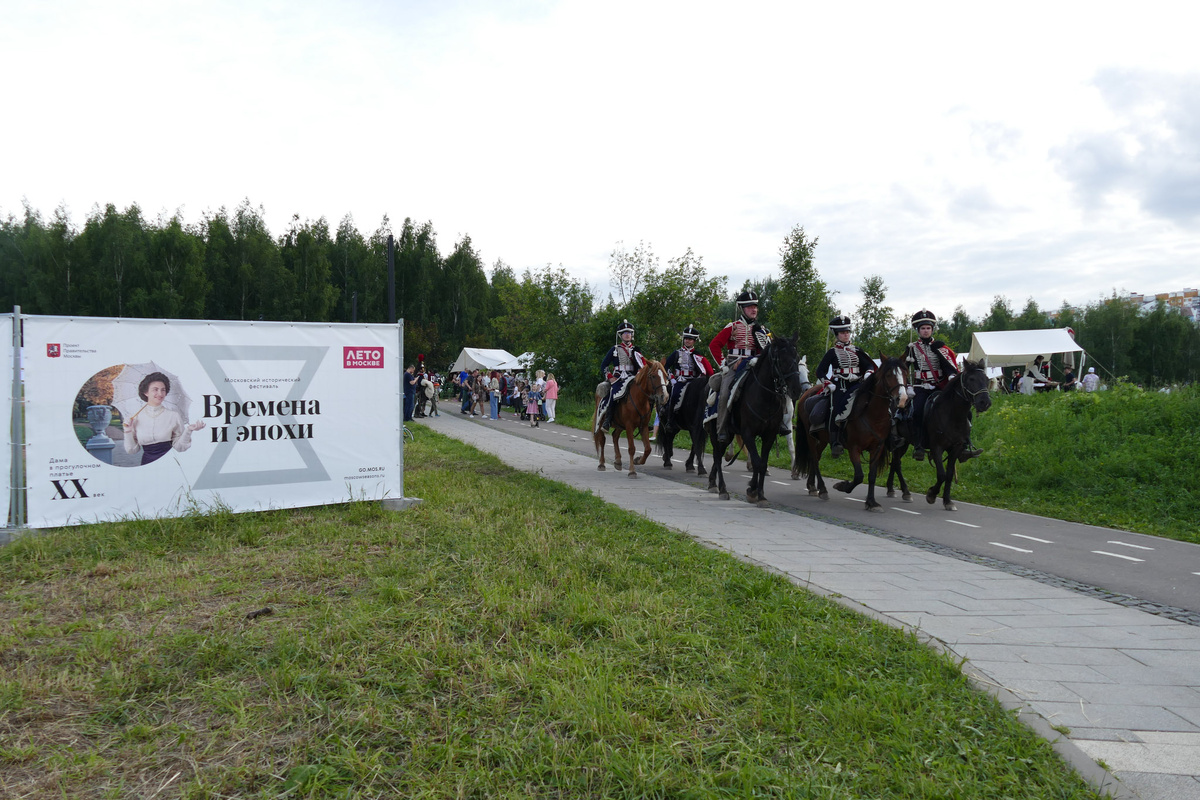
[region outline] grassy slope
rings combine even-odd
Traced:
[[[1167,395],[1123,384],[1110,391],[1094,393],[1052,393],[1033,396],[995,396],[993,408],[975,419],[974,440],[986,453],[962,466],[953,494],[956,499],[1051,517],[1200,543],[1200,466],[1200,390],[1195,388]],[[933,466],[908,459],[902,465],[914,495],[936,482]],[[588,430],[591,411],[560,402],[559,421]],[[853,475],[848,459],[831,460],[827,452],[820,466],[825,477],[849,478]],[[787,467],[786,451],[772,455],[772,464]],[[678,436],[676,451],[686,448],[687,434]]]
[[[407,493],[426,501],[408,512],[388,515],[375,504],[70,528],[0,548],[0,796],[118,797],[162,791],[157,797],[744,797],[885,798],[962,797],[1082,798],[1095,796],[1031,733],[987,697],[971,691],[955,664],[912,639],[578,491],[512,470],[490,457],[424,430],[408,451]],[[248,621],[245,613],[267,606],[275,613]]]

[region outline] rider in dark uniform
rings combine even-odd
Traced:
[[[736,301],[740,313],[737,319],[726,326],[714,337],[709,346],[714,362],[722,365],[722,371],[710,381],[710,388],[718,390],[717,423],[718,439],[724,444],[733,438],[727,423],[727,410],[730,392],[737,378],[747,367],[751,359],[761,354],[771,339],[771,333],[765,326],[757,322],[758,306],[758,297],[755,292],[747,290],[740,293]],[[727,356],[722,357],[722,350],[727,351]]]
[[[924,426],[924,413],[929,397],[936,391],[945,388],[950,378],[958,374],[955,353],[943,341],[932,339],[938,321],[930,310],[921,310],[912,316],[912,326],[917,331],[918,339],[910,343],[905,352],[904,360],[909,369],[909,393],[913,400],[913,428],[915,437],[913,459],[919,461],[924,460],[927,444]],[[978,456],[983,452],[975,448],[968,442],[959,460],[964,460]]]
[[[610,428],[610,412],[613,404],[624,395],[628,387],[628,382],[647,362],[640,350],[633,344],[634,328],[626,318],[616,328],[617,342],[606,354],[601,364],[601,369],[605,374],[606,383],[602,383],[598,389],[598,394],[607,383],[606,399],[598,420],[598,430]]]
[[[832,392],[828,417],[828,426],[831,456],[837,459],[844,450],[842,442],[845,423],[852,406],[854,393],[861,379],[875,369],[875,363],[866,351],[851,343],[851,319],[847,316],[835,316],[830,320],[829,327],[835,338],[835,344],[827,352],[817,368],[816,376],[827,381],[826,393]],[[811,430],[819,430],[822,423],[818,422]]]
[[[671,380],[671,388],[669,401],[663,411],[661,422],[663,426],[667,426],[677,404],[679,403],[687,383],[693,379],[710,377],[715,372],[705,356],[695,352],[695,346],[700,334],[694,325],[688,325],[681,334],[682,346],[668,355],[664,362],[664,367]]]

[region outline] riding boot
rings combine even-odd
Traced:
[[[925,460],[925,448],[919,443],[914,446],[913,457],[914,461],[921,461]]]
[[[975,447],[968,438],[968,440],[958,459],[960,463],[964,463],[970,459],[977,457],[983,453],[983,450]]]
[[[886,442],[886,446],[889,451],[894,451],[900,448],[904,442],[903,438],[899,435],[894,419]]]
[[[830,448],[831,457],[836,459],[842,455],[844,450],[841,440],[841,427],[836,422],[830,426],[829,432]]]

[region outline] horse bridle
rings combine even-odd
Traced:
[[[967,388],[964,377],[964,373],[958,374],[958,391],[966,402],[973,404],[974,399],[979,395],[988,391],[988,386],[986,380],[980,390],[972,391]]]
[[[787,381],[794,375],[799,378],[798,361],[793,365],[793,369],[789,372],[781,374],[782,370],[778,367],[776,357],[773,350],[769,347],[765,351],[772,369],[772,380],[773,386],[769,387],[762,383],[754,372],[751,373],[757,384],[779,396],[787,395]]]

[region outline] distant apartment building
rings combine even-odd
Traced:
[[[1196,289],[1182,289],[1184,290],[1147,295],[1132,293],[1126,298],[1131,302],[1139,305],[1144,314],[1154,310],[1158,302],[1163,302],[1167,307],[1177,310],[1194,323],[1200,323],[1200,292]]]

